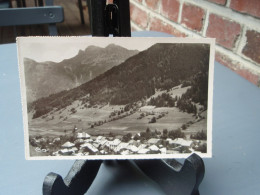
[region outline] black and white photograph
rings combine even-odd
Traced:
[[[194,153],[204,157],[212,157],[212,116],[214,49],[215,39],[175,38],[123,38],[71,37],[18,37],[17,42],[24,128],[25,156],[28,160],[45,159],[140,159],[163,158],[184,158]]]

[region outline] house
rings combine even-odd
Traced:
[[[156,145],[152,145],[148,148],[152,151],[159,151],[159,149]]]
[[[135,153],[139,150],[138,149],[135,145],[129,145],[128,144],[127,149]]]
[[[149,145],[150,152],[148,152],[152,154],[156,154],[160,153],[160,152],[159,148],[155,145],[151,145],[150,147]]]
[[[155,145],[159,144],[161,140],[156,138],[152,138],[148,140],[147,143],[151,145]]]
[[[127,147],[129,144],[130,143],[122,142],[115,148],[115,152],[119,152],[123,150],[127,150]]]
[[[158,149],[160,150],[161,154],[166,154],[167,150],[165,147],[163,148]]]
[[[63,149],[62,148],[59,152],[60,154],[65,155],[72,155],[70,154],[74,153],[67,148]]]
[[[78,140],[79,139],[83,139],[83,133],[82,132],[78,132],[77,135]]]
[[[138,142],[134,140],[130,140],[129,143],[130,144],[134,145],[135,144]]]
[[[91,144],[96,148],[99,148],[100,147],[100,143],[97,143],[95,142]]]
[[[81,132],[77,133],[77,138],[80,139],[87,139],[91,137],[88,133],[84,132]]]
[[[177,138],[168,143],[170,144],[178,146],[188,147],[192,147],[191,146],[193,142],[192,140],[185,140],[182,138]]]
[[[122,155],[128,155],[132,153],[128,150],[125,150],[120,153]]]
[[[146,148],[148,146],[145,144],[141,144],[138,146],[138,150],[140,150]]]
[[[151,150],[145,148],[138,150],[137,154],[138,153],[139,154],[146,154]]]
[[[61,147],[66,148],[73,148],[71,147],[75,146],[75,144],[68,141],[61,146]]]
[[[72,148],[68,150],[72,151],[74,153],[79,150],[75,147]]]
[[[85,142],[84,139],[78,139],[74,141],[75,144],[80,143],[84,143]]]
[[[115,140],[111,141],[109,141],[109,146],[111,150],[115,150],[115,148],[122,142],[120,140],[116,138]]]
[[[107,141],[108,141],[105,137],[101,136],[98,136],[94,142],[97,144],[98,144],[99,148],[101,146],[104,146]],[[93,143],[93,145],[94,145],[94,144]]]
[[[102,146],[106,145],[104,144],[109,140],[104,139],[100,141],[100,145]]]
[[[98,149],[91,144],[89,143],[85,143],[81,145],[80,144],[80,148],[86,150],[91,154],[96,154],[98,151]]]

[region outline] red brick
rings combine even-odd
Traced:
[[[242,51],[242,53],[246,56],[250,58],[254,61],[260,64],[260,33],[252,30],[248,30],[246,33],[247,42]]]
[[[231,0],[230,7],[231,8],[235,10],[240,12],[249,14],[256,17],[260,18],[260,1],[258,0]]]
[[[205,11],[201,8],[190,4],[186,4],[186,2],[183,6],[182,14],[182,18],[181,23],[185,25],[189,28],[193,30],[195,30],[199,32],[202,30],[204,17],[205,17]]]
[[[226,0],[207,0],[209,1],[217,4],[224,5],[226,4]]]
[[[230,49],[234,48],[236,42],[241,32],[241,28],[240,24],[237,23],[230,20],[214,14],[211,14],[209,18],[209,22],[206,35],[207,37],[211,37],[216,38],[216,43],[228,49]]]
[[[178,18],[180,4],[178,0],[162,0],[161,3],[162,7],[161,10],[162,8],[161,14],[167,18],[173,21],[177,22]]]
[[[148,24],[148,16],[146,12],[137,7],[133,4],[130,4],[130,12],[131,20],[137,24],[139,26],[143,28],[146,28]]]
[[[163,32],[174,35],[174,36],[179,37],[185,37],[186,35],[178,30],[174,28],[174,27],[169,24],[164,23],[164,22],[159,19],[155,18],[152,18],[151,21],[150,26],[150,30],[155,31]]]
[[[153,10],[158,11],[159,5],[159,0],[145,0],[147,7]]]
[[[252,83],[256,85],[259,85],[260,79],[260,75],[255,74],[246,69],[241,68],[241,64],[239,62],[235,62],[233,61],[227,56],[219,52],[216,52],[215,59],[216,57],[216,61],[217,61],[223,65],[229,68],[238,74]]]

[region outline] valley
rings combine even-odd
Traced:
[[[64,60],[61,65],[53,65],[55,70],[61,71],[61,80],[65,81],[62,87],[56,90],[55,80],[51,80],[43,85],[29,86],[28,92],[47,90],[44,96],[40,95],[33,101],[27,103],[29,142],[36,152],[49,151],[48,155],[79,155],[83,153],[102,154],[119,154],[120,148],[115,150],[115,143],[130,144],[129,148],[123,151],[133,154],[144,151],[141,144],[145,144],[146,153],[158,153],[160,147],[160,153],[189,153],[195,150],[206,153],[207,149],[208,71],[209,53],[209,46],[205,44],[198,45],[192,44],[179,44],[157,43],[146,50],[138,52],[129,50],[122,52],[127,54],[121,62],[111,62],[116,56],[109,58],[105,55],[104,57],[90,58],[83,51],[79,51],[78,58]],[[62,78],[73,72],[73,82],[69,82],[73,86],[66,90],[68,79]],[[102,48],[88,47],[85,52],[98,51],[105,52]],[[114,45],[109,46],[115,49],[122,50],[122,48]],[[82,76],[81,72],[88,72],[88,77]],[[108,66],[104,59],[111,59]],[[152,144],[154,139],[158,140],[156,144]],[[94,70],[99,70],[93,76]],[[80,138],[85,134],[84,140]],[[59,79],[59,74],[54,73]],[[135,150],[137,146],[142,148]],[[97,139],[101,136],[103,140]],[[47,80],[43,76],[41,79]],[[51,86],[54,90],[49,90]],[[108,145],[104,145],[105,140]],[[68,147],[66,152],[64,148]],[[85,61],[88,65],[84,65]]]
[[[162,132],[164,129],[173,130],[181,129],[188,137],[193,133],[206,129],[207,112],[203,111],[196,115],[181,111],[176,107],[159,107],[146,105],[150,99],[166,92],[158,90],[153,96],[149,97],[146,101],[140,102],[140,101],[133,104],[132,108],[126,111],[126,105],[97,105],[86,107],[83,102],[78,100],[73,102],[72,104],[64,109],[58,110],[54,110],[47,114],[35,119],[30,118],[29,123],[29,132],[30,136],[34,136],[39,135],[52,137],[66,135],[66,134],[70,135],[75,127],[76,127],[78,131],[85,132],[91,135],[101,135],[112,133],[118,135],[124,135],[128,133],[136,134],[144,131],[148,128]],[[169,90],[169,94],[173,95],[173,97],[180,97],[190,87],[181,88],[181,86],[177,86]],[[185,129],[182,129],[183,125],[187,124],[190,123]],[[198,111],[201,107],[197,104]],[[150,121],[155,118],[155,123]],[[33,116],[32,112],[29,116]],[[199,115],[200,120],[197,119]]]

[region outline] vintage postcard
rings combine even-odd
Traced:
[[[22,102],[25,137],[25,152],[26,159],[139,159],[162,158],[183,158],[197,152],[201,157],[212,157],[212,112],[213,90],[214,39],[166,38],[108,38],[78,37],[23,37],[17,39]]]

